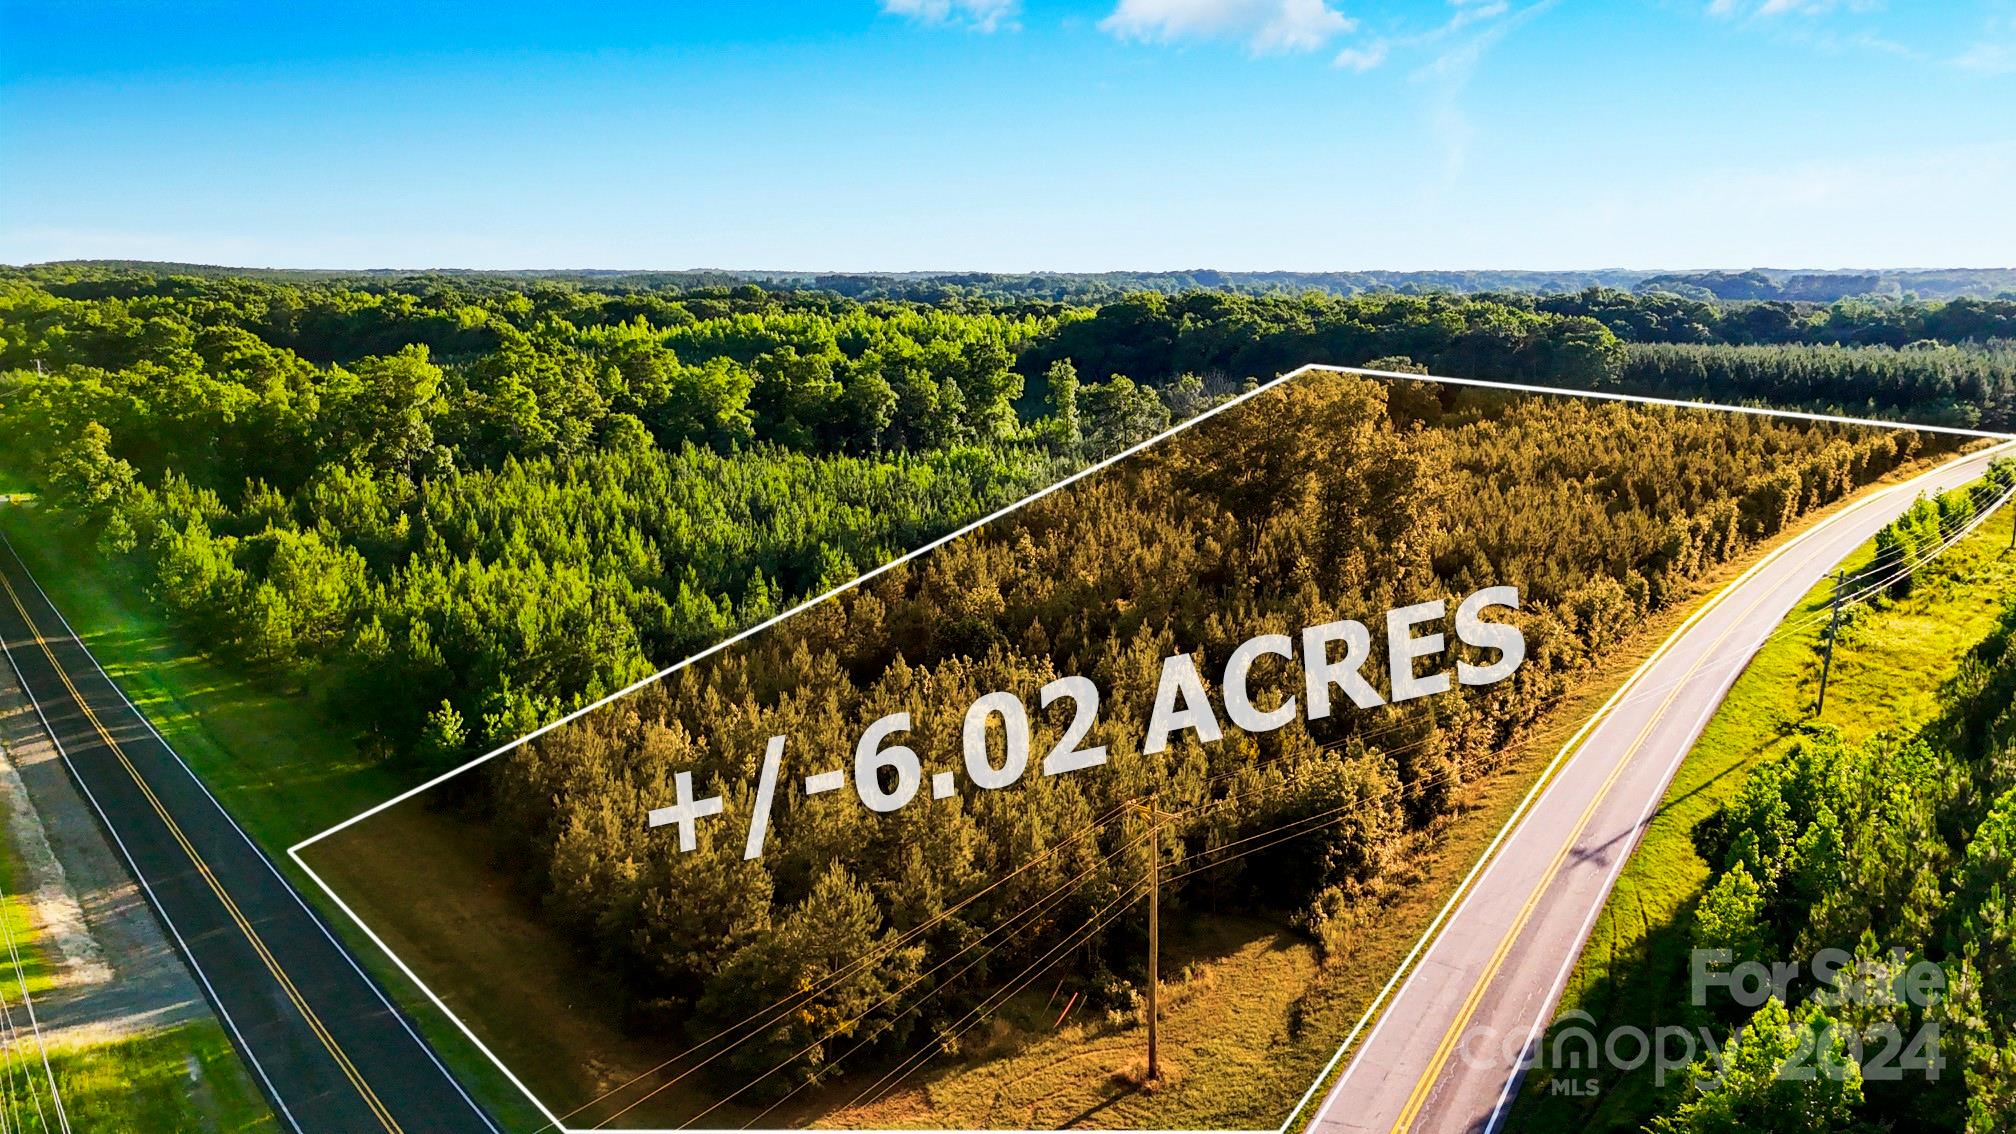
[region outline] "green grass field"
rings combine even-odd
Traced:
[[[1229,996],[1172,997],[1164,1033],[1177,1074],[1153,1097],[1134,1093],[1114,1078],[1138,1060],[1138,1027],[1083,1020],[1053,1030],[1041,1004],[1015,1003],[970,1058],[938,1065],[867,1113],[799,1114],[802,1119],[891,1125],[1054,1124],[1187,1126],[1224,1112],[1229,1101],[1253,1125],[1272,1126],[1292,1103],[1568,734],[1692,608],[1689,599],[1651,620],[1599,667],[1583,675],[1576,692],[1496,776],[1474,785],[1464,810],[1422,842],[1411,877],[1396,882],[1378,919],[1344,957],[1319,967],[1307,942],[1283,941],[1276,927],[1206,919],[1170,940],[1170,967]],[[134,587],[99,573],[61,570],[75,555],[61,534],[38,528],[28,509],[0,508],[0,523],[98,657],[257,838],[273,853],[408,786],[394,772],[360,759],[354,739],[320,719],[311,697],[278,694],[186,648],[152,613]],[[435,986],[452,1004],[479,1003],[492,1033],[518,1035],[516,1064],[544,1094],[584,1071],[554,1054],[576,1043],[610,1052],[631,1046],[590,1027],[562,1001],[584,995],[577,960],[518,951],[489,979],[478,979],[439,957],[451,978]],[[540,1124],[516,1093],[430,1006],[414,1012],[444,1053],[511,1127],[531,1130]],[[403,901],[389,922],[368,908],[365,915],[422,973],[432,973],[423,952],[403,945],[400,918],[464,918],[459,904]],[[483,905],[483,938],[501,943],[518,940],[507,900]],[[1699,583],[1703,595],[1768,550],[1766,546]],[[390,969],[374,946],[353,934],[358,953],[385,975]],[[420,999],[396,973],[384,981],[413,1007]],[[1228,1042],[1251,1049],[1252,1058],[1226,1058]]]
[[[13,941],[22,956],[17,967],[5,951],[0,951],[0,969],[4,969],[4,977],[0,977],[0,992],[12,1003],[18,1001],[21,983],[25,983],[28,996],[40,996],[52,986],[54,974],[40,950],[33,947],[38,931],[30,903],[17,889],[11,843],[0,842],[0,899],[0,932]]]
[[[1821,637],[1832,584],[1823,584],[1809,593],[1786,621],[1805,625],[1764,647],[1738,681],[1682,766],[1598,919],[1557,1012],[1581,1010],[1596,1018],[1595,1034],[1622,1023],[1644,1028],[1699,1025],[1687,1003],[1692,910],[1709,879],[1709,866],[1695,851],[1691,832],[1739,789],[1751,767],[1783,755],[1815,720]],[[1987,635],[2016,589],[2016,553],[2010,552],[2012,510],[2006,509],[1946,555],[1906,600],[1856,610],[1838,641],[1823,722],[1851,741],[1924,722],[1936,711],[1936,690],[1957,672],[1967,647]],[[1639,1129],[1662,1101],[1648,1067],[1633,1075],[1609,1071],[1592,1099],[1550,1095],[1544,1077],[1530,1077],[1508,1129],[1540,1132],[1574,1129],[1586,1134]],[[1873,541],[1848,559],[1852,568],[1873,558]]]
[[[231,1132],[275,1129],[275,1119],[233,1050],[221,1025],[209,1019],[119,1039],[83,1044],[55,1041],[48,1052],[48,1069],[42,1067],[41,1052],[29,1033],[22,997],[23,984],[29,997],[41,998],[50,991],[57,973],[39,943],[40,931],[30,904],[17,889],[11,838],[0,838],[0,917],[14,950],[0,949],[0,999],[6,1004],[6,1020],[19,1034],[0,1029],[0,1107],[7,1129],[25,1132],[59,1129],[46,1078],[52,1073],[72,1129],[140,1134],[193,1130]]]
[[[279,1125],[264,1100],[247,1077],[220,1024],[206,1020],[112,1042],[52,1049],[48,1057],[73,1131],[161,1134],[172,1131],[234,1132],[275,1130]],[[19,1065],[0,1096],[19,1131],[57,1130],[53,1111],[45,1126],[35,1117],[38,1100],[46,1112],[50,1106],[39,1060],[31,1060],[36,1079],[23,1078]]]
[[[190,648],[157,616],[136,587],[103,570],[79,571],[69,565],[96,560],[88,549],[73,547],[69,532],[49,526],[28,501],[0,505],[0,527],[97,660],[255,839],[289,876],[409,1014],[464,1082],[507,1129],[534,1129],[544,1121],[517,1092],[296,867],[285,848],[411,786],[395,772],[362,758],[354,736],[328,721],[309,696],[283,694]]]

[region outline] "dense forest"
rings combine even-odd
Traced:
[[[1787,755],[1754,771],[1735,798],[1696,833],[1703,855],[1717,872],[1693,919],[1696,947],[1728,950],[1732,962],[1814,957],[1829,949],[1854,958],[1849,973],[1865,993],[1839,997],[1807,978],[1753,1010],[1719,993],[1707,1004],[1715,1025],[1731,1033],[1725,1065],[1701,1065],[1699,1075],[1722,1073],[1723,1090],[1683,1096],[1654,1126],[1672,1134],[1791,1128],[1784,1116],[1798,1116],[1802,1132],[1953,1130],[1992,1134],[2016,1127],[2016,1051],[2009,1038],[2016,1023],[2016,913],[2010,906],[2010,874],[2016,843],[2016,603],[1990,636],[1973,648],[1958,676],[1941,694],[1942,713],[1925,727],[1850,744],[1818,729]],[[1924,505],[1892,527],[1873,574],[1890,579],[1887,562],[1967,519],[1980,497],[1958,493]],[[1916,985],[1923,995],[1899,995],[1915,966],[1938,965]],[[2016,486],[2016,466],[2002,465],[1992,492],[1998,496]],[[1837,1075],[1781,1075],[1794,1060],[1807,1069],[1837,1068]]]
[[[509,860],[530,871],[554,920],[643,1006],[638,1025],[728,1038],[717,1066],[759,1097],[816,1078],[841,1056],[909,1051],[921,1035],[953,1049],[973,1012],[1039,958],[1073,958],[1071,983],[1099,1010],[1133,1010],[1145,848],[1125,804],[1152,797],[1163,813],[1164,905],[1289,915],[1327,951],[1347,948],[1408,854],[1574,678],[1687,581],[1921,452],[1919,434],[1526,396],[1318,373],[1297,378],[554,732],[487,770],[497,801],[483,822],[520,840]],[[1241,640],[1463,595],[1501,583],[1517,586],[1528,659],[1512,680],[1463,696],[1366,705],[1216,741],[1188,733],[1160,752],[1143,735],[1165,657],[1194,653],[1199,673],[1216,674]],[[1077,743],[1106,749],[1096,774],[1022,777],[1011,792],[972,789],[876,815],[844,796],[778,796],[763,857],[742,861],[760,757],[770,735],[786,735],[799,774],[842,762],[872,721],[908,711],[904,742],[930,769],[957,765],[966,708],[988,691],[1008,691],[1034,707],[1038,688],[1072,674],[1100,690],[1098,724]],[[690,854],[637,818],[676,797],[675,772],[727,797],[725,824],[703,828]],[[1073,717],[1032,712],[1036,752],[1050,749]],[[1281,704],[1303,678],[1275,668],[1254,703]],[[1374,644],[1364,673],[1387,673],[1386,647]]]
[[[936,303],[962,299],[1015,302],[1037,300],[1102,303],[1134,293],[1153,292],[1171,295],[1203,290],[1247,295],[1321,293],[1344,296],[1375,292],[1407,294],[1572,293],[1600,289],[1668,294],[1702,300],[1830,302],[1856,298],[1937,300],[2016,297],[2016,269],[1784,270],[1657,272],[1644,270],[1236,271],[1214,270],[1002,273],[955,272],[832,273],[695,269],[670,271],[560,270],[500,272],[453,270],[434,274],[459,280],[553,281],[600,290],[730,287],[745,284],[788,290],[821,290],[859,300],[903,300]],[[363,270],[253,269],[140,261],[84,260],[39,265],[44,271],[81,272],[129,271],[156,275],[235,276],[277,281],[333,283],[368,286],[402,283],[416,273],[392,269]]]
[[[1737,303],[1598,290],[1556,295],[1133,293],[1098,306],[1033,300],[861,301],[819,288],[582,282],[488,275],[326,279],[298,273],[167,275],[100,267],[0,270],[0,460],[78,526],[81,538],[134,575],[194,641],[317,697],[384,755],[436,765],[502,741],[1023,495],[1245,387],[1315,359],[1580,386],[1757,400],[1994,427],[2015,420],[2011,352],[1994,344],[2016,332],[2016,301]]]
[[[0,464],[70,528],[73,546],[142,588],[188,639],[358,729],[367,754],[431,772],[499,744],[1305,362],[1322,361],[2004,427],[2016,419],[2016,300],[1739,302],[1597,288],[1561,294],[1127,292],[1093,303],[964,289],[935,301],[851,296],[810,284],[431,276],[328,279],[63,267],[0,271]],[[878,1017],[856,1040],[905,1050],[953,1025],[1004,971],[933,972],[934,963],[1007,911],[1028,910],[1034,939],[1076,949],[1088,994],[1125,1012],[1134,976],[1118,961],[1131,921],[1076,942],[1065,929],[1133,884],[1142,862],[1104,812],[1151,785],[1192,816],[1171,836],[1177,854],[1201,863],[1263,826],[1351,811],[1354,821],[1178,883],[1177,901],[1288,909],[1318,942],[1345,943],[1395,857],[1437,826],[1463,783],[1624,628],[1686,580],[1917,452],[1919,434],[1843,431],[1605,405],[1460,399],[1422,387],[1329,379],[1270,392],[1229,412],[1272,417],[1258,430],[1195,430],[1184,444],[1083,481],[1074,500],[1017,512],[1016,537],[950,546],[798,624],[798,653],[699,669],[561,734],[493,783],[555,918],[636,992],[640,1026],[705,1028],[880,942],[900,941],[864,979],[840,982],[796,1028],[747,1047],[737,1067],[775,1055],[798,1083],[818,1076],[830,1026],[919,979],[945,989],[935,1016]],[[752,886],[725,844],[684,856],[634,847],[675,766],[742,793],[761,751],[758,719],[784,711],[838,737],[866,708],[925,689],[943,704],[991,683],[1083,672],[1130,705],[1164,653],[1194,649],[1211,662],[1246,629],[1344,617],[1505,581],[1524,587],[1531,659],[1486,705],[1459,697],[1124,761],[1092,777],[1043,778],[1006,792],[866,826],[835,797],[788,812]],[[975,884],[1039,854],[1043,864],[960,918],[935,920]],[[749,707],[735,729],[695,716],[691,698]],[[716,904],[667,903],[674,876],[682,892],[719,892]],[[809,674],[829,692],[815,705],[790,688]],[[1122,747],[1133,721],[1111,712],[1101,721]]]

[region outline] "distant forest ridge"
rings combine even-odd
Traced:
[[[1644,293],[1663,292],[1701,300],[1831,302],[1853,297],[1938,299],[2016,297],[2016,268],[1952,269],[1773,269],[1677,271],[1618,269],[1551,271],[1495,270],[1436,271],[1236,272],[1218,270],[1006,273],[939,271],[838,273],[782,270],[689,270],[541,269],[498,271],[467,269],[264,269],[148,261],[76,260],[35,265],[42,269],[134,270],[171,274],[250,277],[280,280],[381,283],[431,276],[507,280],[576,282],[602,288],[710,287],[754,283],[776,288],[823,290],[859,299],[937,300],[964,294],[1006,299],[1088,300],[1141,291],[1176,293],[1199,290],[1260,294],[1314,290],[1342,296],[1373,292],[1472,294],[1489,292],[1568,293],[1596,287]]]

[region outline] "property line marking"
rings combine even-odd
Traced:
[[[1898,484],[1870,494],[1823,518],[1762,558],[1705,601],[1678,626],[1570,737],[1542,773],[1403,960],[1275,1133],[1286,1134],[1366,1027],[1379,1014],[1397,985],[1403,993],[1413,980],[1415,960],[1431,946],[1452,914],[1462,912],[1475,888],[1496,864],[1495,854],[1504,840],[1522,823],[1535,800],[1553,784],[1557,770],[1586,737],[1637,685],[1683,634],[1724,600],[1727,594],[1799,544],[1847,516],[1895,492],[1911,490],[1958,461],[1973,459],[1983,454],[1967,454]],[[1385,1022],[1381,1015],[1366,1042],[1375,1040]],[[2016,448],[2016,440],[1986,451],[1992,453]],[[1354,1064],[1332,1089],[1338,1091],[1349,1078]]]
[[[574,711],[334,825],[290,847],[290,852],[302,850],[367,818],[521,746],[596,709],[647,686],[834,597],[847,592],[936,549],[1294,379],[1306,373],[1324,372],[1599,400],[1727,412],[1824,423],[1874,426],[1897,431],[1929,432],[2006,441],[2016,435],[1961,428],[1774,409],[1438,376],[1311,363],[1301,366],[1110,457],[1104,459],[909,552]]]
[[[1839,415],[1331,365],[1310,362],[1045,487],[644,678],[352,816],[287,848],[290,858],[561,1134],[586,1134],[566,1126],[474,1032],[306,862],[300,853],[313,845],[588,714],[824,602],[852,590],[961,537],[1308,373],[1331,373],[1696,410],[1997,440],[2016,444],[2016,434]],[[1935,475],[1937,468],[1849,504],[1772,551],[1694,611],[1571,737],[1549,765],[1308,1089],[1276,1129],[1242,1134],[1285,1134],[1402,978],[1411,978],[1411,965],[1460,903],[1466,903],[1479,876],[1495,863],[1494,852],[1584,737],[1684,631],[1723,599],[1727,592],[1816,531],[1882,497]],[[668,1130],[635,1130],[630,1134],[674,1134]]]

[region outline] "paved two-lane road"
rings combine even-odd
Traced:
[[[1875,531],[1909,507],[1918,493],[1952,489],[1981,477],[1991,456],[2009,454],[2004,446],[1951,461],[1915,481],[1865,497],[1814,525],[1712,600],[1637,673],[1501,844],[1397,992],[1308,1126],[1316,1134],[1413,1131],[1493,1134],[1518,1082],[1521,1056],[1544,1028],[1596,916],[1671,778],[1739,672],[1808,591]]]
[[[75,777],[207,995],[286,1129],[306,1134],[495,1134],[496,1128],[289,884],[93,661],[12,550],[0,542],[0,645]]]

